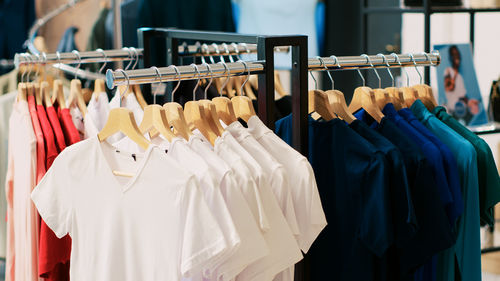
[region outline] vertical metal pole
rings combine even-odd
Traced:
[[[424,30],[425,42],[424,49],[426,53],[430,52],[430,48],[431,40],[430,42],[431,32],[431,15],[432,13],[430,0],[423,0],[424,8]],[[424,80],[425,84],[430,84],[430,68],[428,67],[424,67]]]
[[[114,21],[114,40],[113,45],[114,49],[120,49],[123,47],[122,34],[122,27],[121,6],[121,0],[112,0],[113,13]],[[117,67],[119,68],[123,68],[123,61],[118,61],[117,63]]]
[[[292,71],[291,75],[292,81],[292,103],[293,125],[294,130],[293,139],[293,144],[295,149],[301,152],[304,156],[308,157],[308,76],[307,78],[308,70],[308,50],[307,37],[305,36],[297,37],[298,44],[292,47]]]
[[[140,67],[143,68],[147,68],[151,66],[151,41],[152,35],[154,31],[149,29],[147,30],[139,28],[137,31],[138,37],[138,44],[139,48],[143,48],[143,54],[142,59],[140,63]],[[146,97],[150,97],[151,95],[151,84],[146,84],[144,85],[143,86],[143,91]]]
[[[474,50],[475,32],[475,13],[476,12],[472,11],[470,13],[470,40],[473,54],[474,54]]]
[[[360,37],[361,42],[362,52],[366,54],[368,47],[368,13],[366,12],[367,4],[367,0],[360,0],[360,9],[361,29],[361,39]]]
[[[274,91],[275,87],[274,74],[274,46],[271,41],[273,37],[267,37],[263,36],[258,38],[258,45],[257,47],[258,51],[257,55],[259,60],[265,60],[265,72],[258,75],[258,83],[259,87],[258,92],[258,117],[272,130],[274,130]]]
[[[167,31],[166,42],[166,58],[167,66],[174,65],[178,65],[179,61],[178,50],[178,39],[172,37]],[[167,83],[167,93],[171,93],[173,89],[173,87],[172,83]],[[171,95],[167,94],[165,98],[167,102],[173,102],[171,99]]]

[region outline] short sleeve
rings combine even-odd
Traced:
[[[52,166],[47,172],[39,183],[32,192],[31,197],[40,215],[47,225],[56,235],[60,239],[70,232],[72,212],[72,202],[70,184],[67,184],[67,171],[64,171],[67,166],[64,162],[64,153],[62,153],[54,162]]]
[[[392,221],[389,202],[389,196],[385,176],[385,168],[383,164],[382,155],[377,153],[373,158],[364,176],[363,206],[362,219],[359,230],[359,238],[373,253],[379,257],[383,255],[388,248],[394,241]]]
[[[225,240],[222,232],[203,198],[203,195],[197,185],[194,176],[188,182],[184,189],[181,203],[182,213],[182,221],[184,225],[182,241],[181,266],[180,265],[182,276],[189,277],[196,273],[201,272],[204,266],[208,265],[211,259],[219,255],[226,250],[228,246]]]

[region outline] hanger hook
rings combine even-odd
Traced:
[[[368,63],[369,63],[372,68],[374,71],[379,82],[379,87],[377,88],[381,88],[381,79],[380,75],[379,75],[377,70],[371,61],[371,60],[368,55],[364,54],[361,55],[361,56],[366,58]]]
[[[217,55],[219,55],[220,61],[225,61],[225,60],[219,49],[219,47],[216,43],[212,43],[211,46],[213,46]]]
[[[199,48],[201,52],[202,55],[201,58],[202,63],[206,63],[205,56],[206,53],[208,56],[209,52],[208,49],[208,45],[206,44],[204,44],[199,47]]]
[[[218,62],[218,64],[222,64],[223,65],[225,70],[221,77],[225,74],[227,73],[226,79],[224,81],[219,91],[220,96],[222,97],[222,91],[226,86],[230,78],[230,72],[228,67],[226,63],[224,62]]]
[[[252,52],[250,51],[248,45],[245,43],[241,43],[241,44],[244,48],[246,53],[249,54]],[[237,57],[241,60],[239,56]]]
[[[334,64],[337,64],[338,68],[341,69],[341,66],[339,62],[337,57],[334,55],[330,56],[330,59],[331,57],[334,61]],[[327,69],[327,71],[329,75],[332,79],[332,89],[336,89],[334,87],[334,82],[332,76],[331,77],[330,72],[334,70],[329,71]]]
[[[415,69],[417,72],[420,78],[420,84],[422,84],[422,76],[419,70],[418,69],[417,64],[415,60],[414,56],[411,52],[409,55],[411,59],[412,63],[413,62]]]
[[[28,66],[31,64],[34,65],[34,61],[30,54],[27,54],[27,58],[29,61],[29,62]],[[30,81],[30,76],[32,72],[32,67],[28,67],[28,72],[27,79],[27,81]]]
[[[46,70],[47,56],[45,52],[42,52],[42,66],[44,69],[45,70]]]
[[[394,57],[396,62],[399,64],[400,68],[402,68],[406,75],[407,81],[407,85],[409,88],[409,76],[407,71],[405,67],[403,67],[398,55],[395,53],[391,53],[392,54],[390,55]]]
[[[134,63],[132,67],[132,70],[135,69],[139,61],[139,54],[136,48],[132,47],[130,47],[130,50],[134,53],[135,57]]]
[[[199,85],[201,79],[201,75],[199,69],[197,65],[193,63],[193,64],[189,65],[194,68],[196,73],[197,73],[197,81],[195,87],[193,89],[193,101],[197,100],[195,98],[196,91]]]
[[[228,57],[230,62],[234,62],[234,60],[230,53],[228,45],[225,43],[222,44],[222,45]]]
[[[423,54],[429,62],[430,64],[430,66],[434,66],[435,65],[432,61],[432,60],[429,55],[428,53],[424,52],[422,52],[422,56]]]
[[[366,81],[359,68],[357,68],[357,71],[362,80],[363,84],[363,87],[366,86]],[[368,60],[367,58],[367,62],[369,62]],[[364,57],[363,55],[360,56]]]
[[[319,56],[315,57],[320,61],[320,66],[323,66],[327,73],[327,75],[328,75],[332,85],[332,89],[334,89],[334,81],[329,71],[328,72],[328,68],[325,63],[323,58]]]
[[[26,63],[27,67],[26,66],[21,77],[21,83],[24,83],[24,77],[26,76],[27,68],[29,68],[29,64],[30,62],[28,56],[28,54],[26,53],[24,53],[20,55],[24,57],[29,61]]]
[[[391,77],[392,83],[392,87],[396,86],[395,85],[395,81],[391,71],[390,70],[390,65],[384,54],[380,53],[378,54],[377,55],[377,56],[382,58],[383,62],[387,67],[386,68],[390,77]]]
[[[156,104],[156,98],[159,87],[160,84],[161,86],[162,81],[162,77],[157,67],[156,66],[152,66],[151,68],[150,66],[150,69],[154,69],[157,75],[157,78],[161,81],[157,82],[159,83],[156,88],[153,94],[153,104]]]
[[[180,72],[177,67],[178,66],[172,65],[171,66],[174,70],[176,73],[176,77],[178,81],[176,85],[171,94],[171,102],[174,102],[174,95],[180,85],[181,79],[180,81],[181,76]]]
[[[232,44],[231,42],[231,45],[234,49],[234,51],[236,54],[237,59],[239,60],[239,48],[237,44],[233,42]],[[229,55],[230,61],[233,62],[234,62],[234,59],[232,55]]]
[[[120,95],[119,102],[120,100],[119,107],[122,107],[122,98],[126,95],[128,91],[130,86],[130,82],[129,77],[123,69],[119,69],[115,70],[118,71],[122,73],[126,79],[127,83],[127,86],[124,92],[123,93],[119,92]]]
[[[309,73],[311,76],[314,82],[315,88],[316,91],[318,88],[317,81],[312,72],[313,71],[309,71]]]
[[[78,51],[77,50],[73,50],[72,53],[75,54],[75,55],[78,60],[77,71],[76,69],[74,79],[77,79],[77,74],[80,69],[81,63],[82,60],[80,55]]]
[[[204,93],[204,99],[207,99],[207,94],[208,90],[211,85],[213,81],[213,73],[212,69],[210,65],[205,63],[206,64],[202,64],[206,66],[208,71],[209,71],[210,76],[210,80],[208,84],[205,88]]]
[[[241,63],[245,66],[243,67],[245,67],[244,72],[247,72],[247,76],[241,87],[241,92],[243,95],[244,87],[248,81],[250,77],[250,68],[248,66],[247,62],[246,62],[242,60],[237,61]]]
[[[129,47],[125,47],[121,49],[128,52],[128,61],[129,61],[126,67],[125,66],[125,70],[128,70],[130,67],[133,61],[133,56],[132,52]]]
[[[35,54],[35,55],[37,58],[37,64],[40,64],[41,63],[41,59],[39,54]],[[35,76],[38,77],[39,75],[40,69],[41,68],[37,67],[36,68]]]
[[[96,49],[96,52],[98,52],[102,54],[104,61],[104,62],[100,69],[99,70],[99,74],[101,74],[107,64],[107,56],[103,50],[104,49],[98,48],[100,49]]]

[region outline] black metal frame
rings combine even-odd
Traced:
[[[368,15],[376,13],[424,13],[424,52],[431,52],[431,43],[430,39],[431,31],[431,15],[438,13],[469,13],[470,19],[470,36],[469,36],[472,48],[474,49],[475,33],[475,17],[476,13],[489,12],[500,12],[500,8],[478,8],[456,7],[431,7],[431,0],[423,0],[423,7],[368,7],[368,0],[360,0],[361,4],[361,10],[360,8],[362,22],[361,27],[361,43],[364,52],[367,52],[368,46]],[[430,68],[425,68],[424,76],[426,85],[430,83]]]
[[[274,129],[274,95],[275,91],[274,68],[274,48],[281,46],[291,46],[292,58],[291,83],[293,130],[293,147],[307,157],[308,153],[308,59],[308,49],[307,36],[302,35],[278,36],[245,35],[235,33],[211,32],[158,28],[138,28],[139,47],[144,48],[142,68],[154,66],[151,60],[151,42],[153,38],[164,38],[166,42],[167,65],[180,63],[180,57],[178,52],[179,40],[196,40],[214,42],[256,43],[258,60],[264,62],[264,73],[258,75],[259,88],[258,93],[258,116],[269,128]],[[310,279],[308,259],[306,255],[303,261],[295,265],[295,281],[305,281]],[[144,91],[150,95],[150,87]]]

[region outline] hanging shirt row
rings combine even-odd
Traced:
[[[490,148],[484,141],[447,114],[445,108],[438,106],[429,111],[419,98],[409,108],[404,105],[397,110],[391,102],[382,107],[382,118],[379,123],[364,109],[357,111],[351,123],[335,118],[328,120],[309,118],[309,158],[315,174],[321,199],[329,225],[325,228],[309,251],[311,280],[325,280],[325,276],[336,276],[331,280],[426,280],[453,281],[458,280],[481,281],[480,224],[494,225],[493,207],[500,201],[500,181]],[[276,122],[276,133],[290,144],[292,136],[292,117],[288,116]]]
[[[73,103],[61,106],[36,105],[34,95],[28,95],[27,100],[20,99],[14,104],[9,135],[8,218],[9,238],[7,280],[38,280],[38,276],[52,280],[260,280],[293,280],[295,264],[302,259],[301,250],[306,253],[327,223],[317,188],[314,173],[307,159],[279,138],[254,115],[248,121],[248,129],[237,121],[226,126],[226,130],[212,144],[197,130],[187,139],[176,137],[168,141],[161,136],[148,137],[152,144],[144,150],[123,134],[116,134],[102,143],[96,134],[104,127],[111,109],[121,107],[129,108],[139,124],[145,113],[133,93],[121,100],[118,94],[109,102],[106,93],[94,93],[84,113]]]

